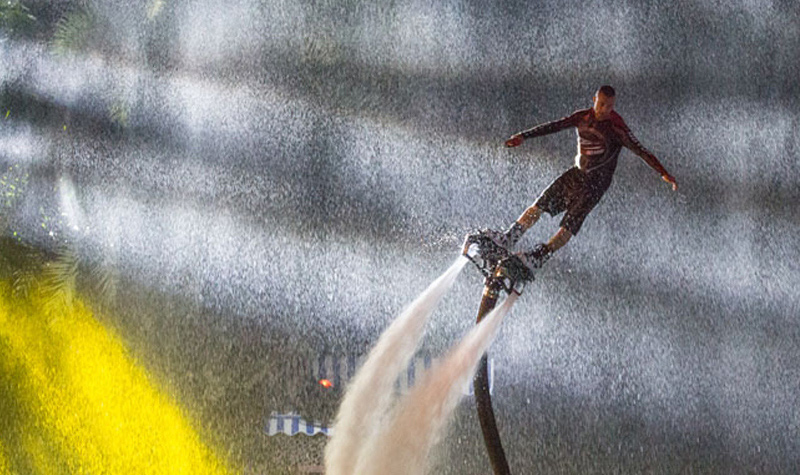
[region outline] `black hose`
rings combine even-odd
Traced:
[[[488,355],[484,354],[473,382],[476,405],[484,440],[492,467],[495,475],[510,475],[510,471],[503,448],[492,406],[491,397],[489,390],[488,365]],[[477,322],[481,321],[496,305],[501,286],[495,280],[487,280],[477,318]]]

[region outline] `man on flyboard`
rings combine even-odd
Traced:
[[[628,128],[621,116],[614,111],[615,91],[611,86],[605,85],[598,89],[593,98],[592,108],[579,110],[564,118],[537,126],[513,135],[505,143],[506,147],[518,147],[526,139],[549,134],[571,127],[577,128],[578,152],[575,159],[576,164],[551,183],[533,204],[504,232],[489,230],[484,231],[494,243],[506,249],[512,249],[526,231],[546,212],[553,216],[565,212],[558,231],[547,243],[540,244],[528,252],[519,252],[514,255],[531,273],[542,266],[554,252],[564,246],[580,229],[585,218],[600,200],[611,184],[621,148],[625,146],[639,156],[677,191],[676,179],[669,174],[654,155],[640,144]]]

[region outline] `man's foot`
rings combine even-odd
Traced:
[[[546,261],[550,259],[551,253],[546,244],[538,244],[533,250],[523,253],[519,253],[515,254],[528,269],[532,271],[541,268]]]
[[[506,238],[507,242],[506,248],[510,250],[516,245],[526,231],[526,228],[521,225],[520,223],[515,221],[504,234]]]
[[[549,259],[551,253],[545,244],[539,244],[533,250],[526,252],[520,252],[513,254],[499,263],[501,269],[501,273],[505,275],[513,274],[526,273],[532,276],[536,270],[542,267],[545,262]]]

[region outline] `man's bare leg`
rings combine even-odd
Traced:
[[[525,210],[522,215],[518,218],[516,222],[518,223],[526,230],[533,226],[539,219],[541,217],[542,213],[541,209],[536,205],[532,205]]]
[[[561,227],[555,235],[553,235],[546,245],[548,253],[552,253],[556,251],[562,247],[571,239],[573,235],[567,228]]]

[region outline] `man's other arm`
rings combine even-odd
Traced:
[[[623,145],[640,157],[652,168],[659,173],[663,180],[672,185],[673,190],[677,190],[677,184],[675,178],[667,172],[665,168],[655,156],[654,154],[644,147],[632,133],[620,116],[616,116],[614,124],[621,138]]]
[[[513,135],[505,143],[507,147],[515,147],[521,144],[526,139],[551,134],[562,130],[569,127],[575,127],[581,114],[586,111],[577,111],[571,115],[560,119],[542,124],[536,126]]]

